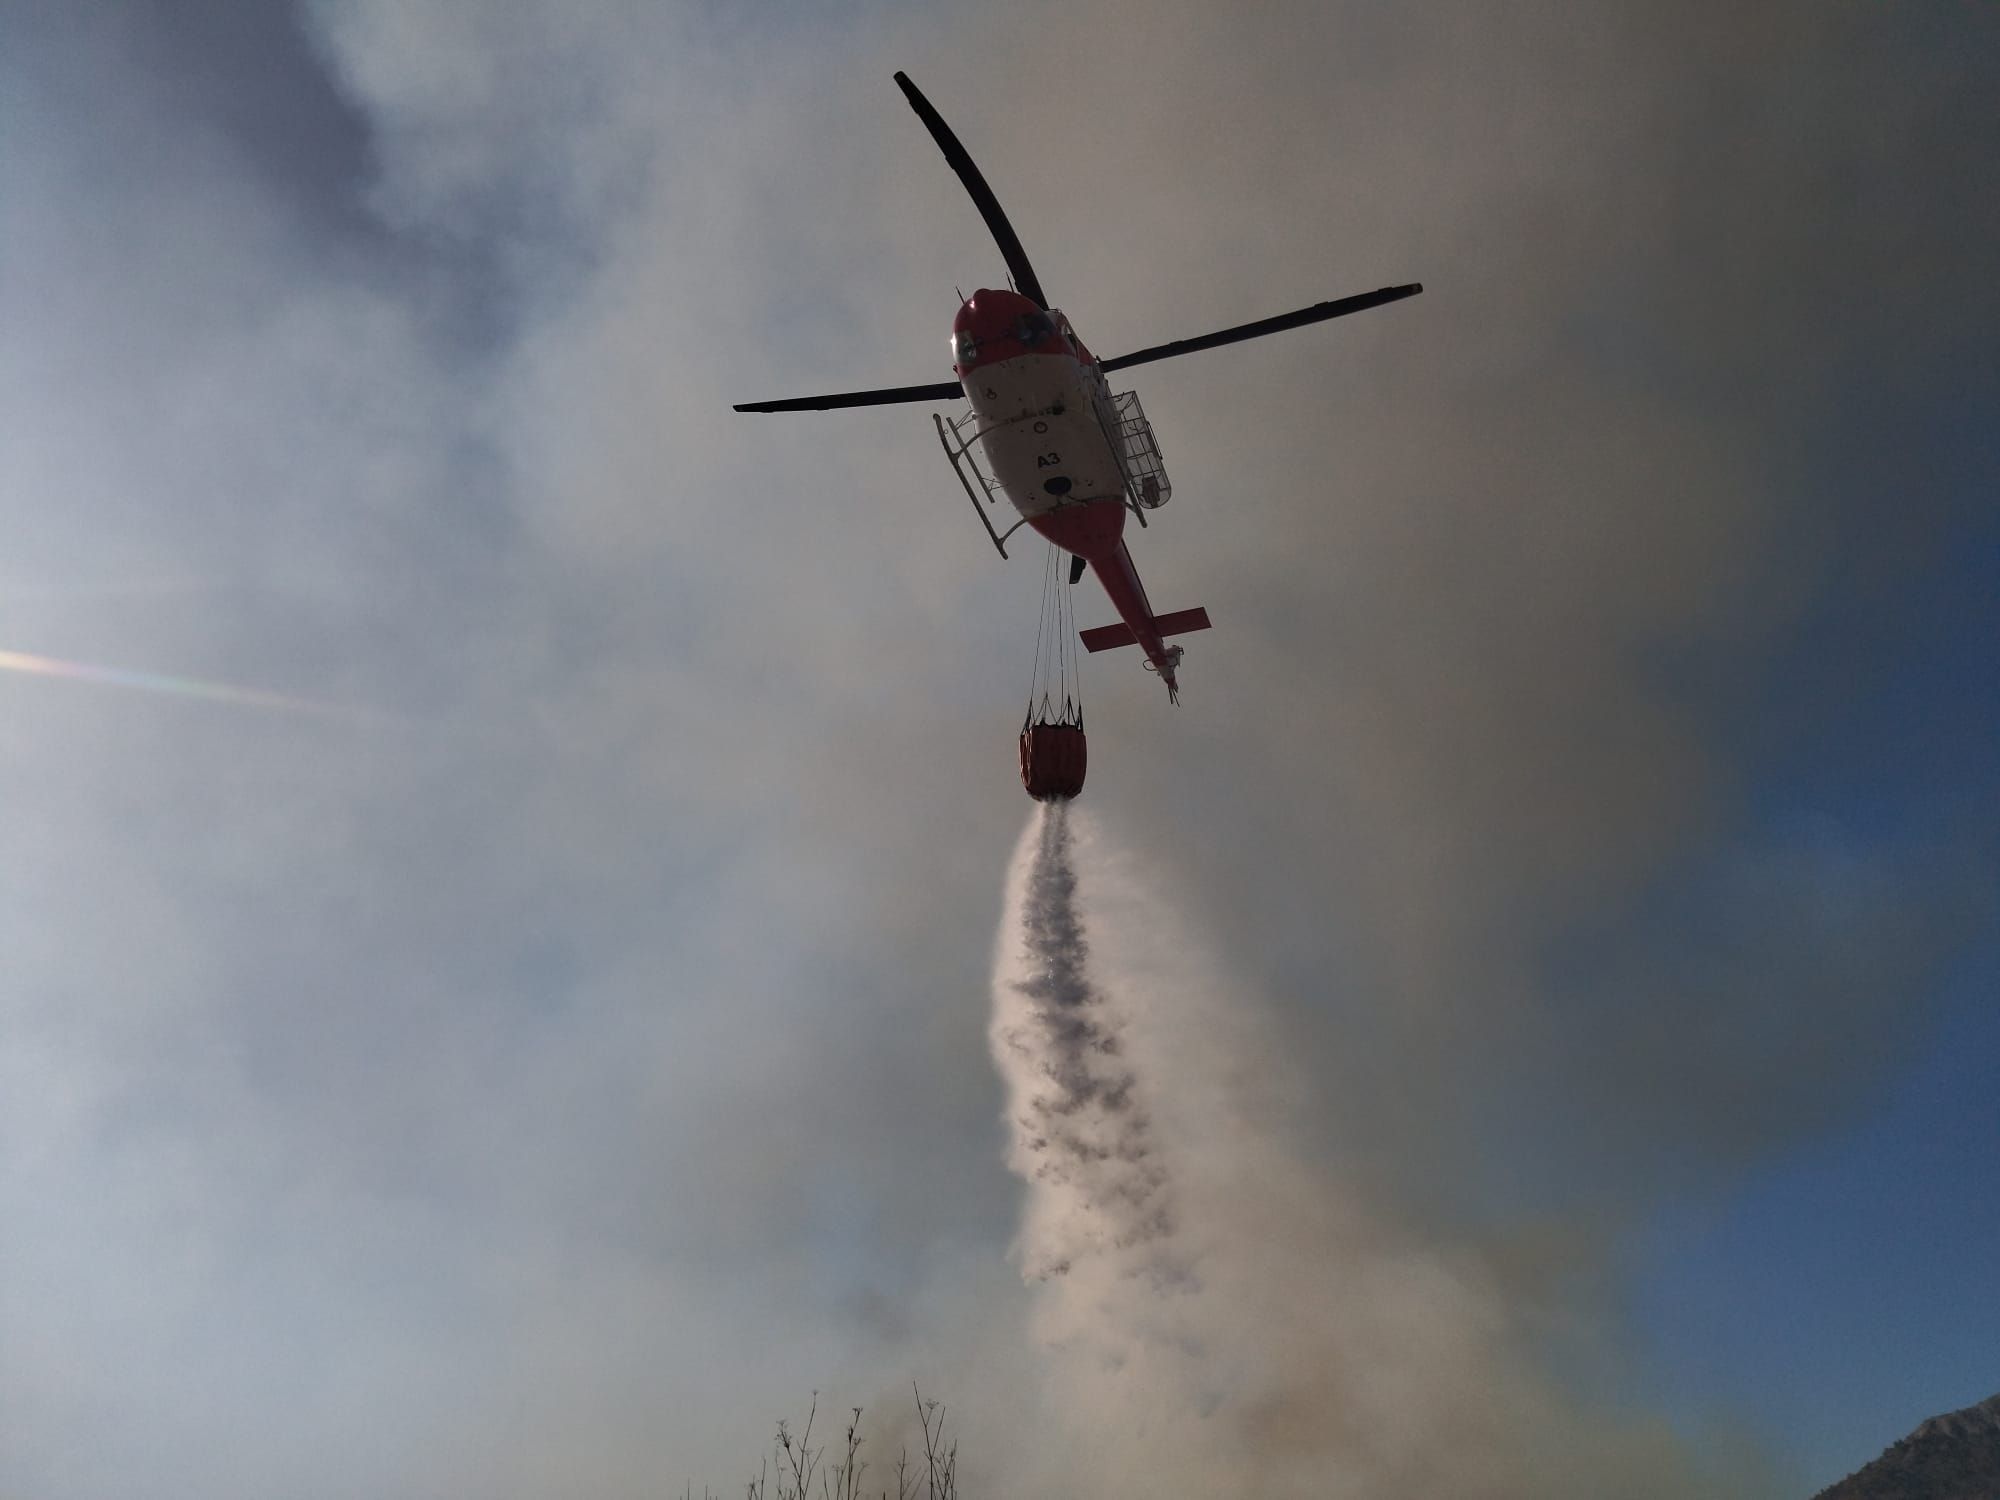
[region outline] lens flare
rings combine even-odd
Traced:
[[[30,675],[144,691],[223,704],[335,718],[357,718],[357,711],[340,705],[215,682],[89,664],[0,649],[0,670]]]

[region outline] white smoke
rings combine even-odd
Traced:
[[[1688,1493],[1689,1473],[1667,1439],[1580,1411],[1543,1373],[1503,1285],[1474,1251],[1435,1247],[1371,1214],[1359,1195],[1311,1167],[1287,1137],[1288,1102],[1299,1086],[1260,1031],[1256,1000],[1230,985],[1090,819],[1052,803],[1031,819],[1014,855],[996,958],[992,1048],[1009,1093],[1010,1164],[1028,1185],[1017,1259],[1039,1286],[1035,1322],[1052,1406],[1071,1426],[1066,1451],[1049,1465],[1074,1493],[1382,1497],[1427,1493],[1507,1497],[1569,1493],[1638,1497]]]

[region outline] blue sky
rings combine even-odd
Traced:
[[[912,1377],[953,1400],[980,1494],[1079,1488],[1100,1462],[1155,1491],[1171,1442],[1103,1440],[1149,1372],[1077,1369],[1064,1292],[1023,1281],[1014,1245],[1035,1199],[1009,1171],[987,1026],[1006,863],[1026,812],[1010,764],[1042,570],[993,560],[917,411],[734,420],[732,400],[939,378],[955,297],[1001,274],[978,220],[889,79],[916,76],[982,162],[1057,301],[1109,354],[1411,279],[1425,296],[1332,325],[1142,371],[1177,497],[1134,547],[1154,597],[1211,610],[1174,712],[1131,662],[1086,662],[1102,930],[1210,1277],[1197,1413],[1208,1460],[1272,1450],[1271,1493],[1563,1492],[1643,1499],[1810,1494],[1932,1412],[2000,1389],[1984,1276],[1996,1246],[1996,730],[1996,216],[1986,14],[1853,5],[1403,10],[1371,4],[873,6],[808,17],[592,0],[428,6],[361,0],[11,10],[0,27],[0,323],[0,652],[281,693],[340,711],[308,716],[18,671],[0,675],[0,1220],[0,1488],[53,1500],[160,1494],[638,1495],[668,1473],[728,1485],[809,1391],[895,1414]]]
[[[1995,1040],[1992,1012],[1996,956],[1990,949],[1972,959],[1922,1018],[1918,1052],[1850,1126],[1755,1172],[1733,1192],[1658,1218],[1643,1237],[1638,1302],[1656,1385],[1674,1405],[1698,1419],[1746,1421],[1782,1430],[1823,1476],[1858,1467],[1880,1446],[1879,1430],[1905,1431],[1927,1416],[1970,1403],[1969,1393],[1991,1382],[1991,1351],[2000,1332],[1986,1288],[2000,1236],[2000,1207],[1981,1181],[1982,1164],[2000,1124],[1986,1075]]]
[[[1882,1077],[1844,1109],[1829,1131],[1757,1165],[1717,1194],[1660,1214],[1640,1238],[1638,1301],[1661,1388],[1688,1413],[1747,1413],[1786,1432],[1822,1478],[1860,1466],[1881,1431],[1901,1432],[1926,1416],[1968,1404],[1991,1382],[2000,1324],[1989,1284],[2000,1245],[2000,1198],[1989,1163],[2000,1124],[1990,1073],[2000,1042],[2000,948],[1993,943],[1991,896],[1974,917],[1983,934],[1909,1003]],[[1916,392],[1882,393],[1863,385],[1851,402],[1854,426],[1826,437],[1828,483],[1836,504],[1888,476],[1891,433],[1915,434],[1922,479],[1965,497],[1969,525],[1946,534],[1933,554],[1913,563],[1892,597],[1837,595],[1800,634],[1791,652],[1803,700],[1824,705],[1822,683],[1836,673],[1855,685],[1833,712],[1788,701],[1782,676],[1771,718],[1787,729],[1784,752],[1759,783],[1754,805],[1763,821],[1865,848],[1951,847],[1993,869],[1993,811],[2000,789],[1991,748],[2000,729],[2000,682],[1990,644],[2000,636],[2000,527],[1984,500],[2000,481],[1992,413],[1996,374],[1989,352],[1968,346]]]

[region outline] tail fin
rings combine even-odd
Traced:
[[[1079,638],[1088,652],[1095,653],[1135,644],[1136,640],[1130,627],[1122,622],[1080,631]],[[1204,606],[1153,617],[1153,623],[1163,638],[1211,628],[1211,624]]]

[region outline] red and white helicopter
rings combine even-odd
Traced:
[[[1091,652],[1137,644],[1176,702],[1182,648],[1166,640],[1211,625],[1202,607],[1155,615],[1122,535],[1128,514],[1141,524],[1171,493],[1151,428],[1133,392],[1113,394],[1104,378],[1112,372],[1354,313],[1418,294],[1421,284],[1389,287],[1100,361],[1084,346],[1061,311],[1051,307],[1015,232],[990,187],[947,123],[905,73],[894,78],[963,183],[997,242],[1013,282],[1013,290],[980,289],[964,301],[953,323],[952,350],[956,381],[739,404],[738,412],[781,412],[966,399],[972,410],[959,420],[934,417],[940,441],[998,551],[1006,558],[1005,540],[1025,524],[1071,556],[1070,583],[1077,583],[1086,567],[1095,572],[1123,622],[1077,633]],[[1003,498],[1021,517],[1004,531],[996,531],[987,509]]]

